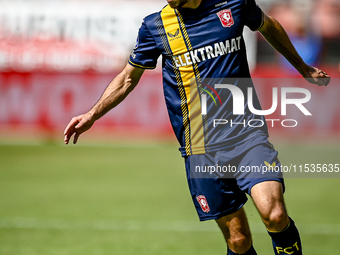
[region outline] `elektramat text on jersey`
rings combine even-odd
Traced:
[[[193,50],[192,50],[181,55],[173,56],[174,64],[175,62],[176,67],[180,67],[197,63],[201,63],[199,62],[204,61],[207,59],[211,59],[219,57],[217,56],[222,56],[226,54],[229,54],[235,51],[239,51],[241,47],[241,36],[237,37],[229,40],[228,39],[224,42],[215,43],[212,47],[211,45],[206,46]]]

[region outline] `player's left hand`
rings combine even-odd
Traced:
[[[330,76],[325,72],[315,67],[311,66],[307,66],[306,71],[302,74],[305,79],[309,82],[313,84],[317,84],[319,86],[327,86],[330,82]]]

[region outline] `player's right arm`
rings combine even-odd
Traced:
[[[131,92],[138,83],[145,69],[140,68],[127,64],[121,73],[118,74],[110,83],[106,88],[104,92],[96,104],[86,113],[82,115],[77,116],[71,119],[64,132],[64,140],[65,144],[68,144],[73,134],[74,135],[73,144],[77,143],[79,136],[86,131],[91,128],[95,121],[102,117],[103,115],[123,101],[127,95]]]
[[[160,56],[161,52],[158,48],[156,43],[147,25],[147,18],[145,18],[138,32],[137,42],[129,59],[129,63],[125,67],[122,72],[115,77],[107,87],[98,102],[85,114],[74,117],[67,126],[64,132],[64,140],[67,145],[74,134],[73,144],[77,143],[79,136],[86,131],[91,128],[95,121],[97,120],[110,110],[116,106],[132,91],[139,81],[145,69],[154,69],[156,66],[158,57]],[[150,15],[148,19],[153,23],[153,19]]]

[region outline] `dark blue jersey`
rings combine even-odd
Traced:
[[[246,50],[242,34],[244,26],[248,26],[252,30],[258,30],[263,24],[263,13],[253,0],[203,0],[197,9],[183,8],[176,10],[167,5],[160,12],[149,15],[144,20],[138,34],[137,44],[130,57],[129,63],[134,66],[147,69],[155,68],[158,57],[162,54],[162,67],[165,98],[171,123],[177,138],[181,145],[180,149],[183,156],[205,153],[211,151],[215,151],[235,145],[258,134],[267,135],[267,127],[263,116],[257,116],[249,111],[247,103],[248,88],[253,88],[246,57]],[[234,114],[233,109],[233,98],[230,90],[225,88],[216,88],[215,84],[227,83],[236,86],[242,91],[245,98],[243,114]],[[256,109],[261,109],[256,95],[253,91],[253,104]],[[217,119],[223,120],[218,127],[214,126]]]

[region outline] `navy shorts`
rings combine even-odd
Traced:
[[[213,219],[217,219],[221,217],[235,212],[243,206],[247,200],[246,194],[250,194],[251,188],[256,184],[265,181],[273,180],[281,182],[284,189],[284,183],[282,173],[280,170],[280,163],[278,159],[278,153],[266,137],[256,137],[241,144],[225,150],[203,154],[189,156],[185,158],[187,177],[190,192],[199,217],[201,221]]]

